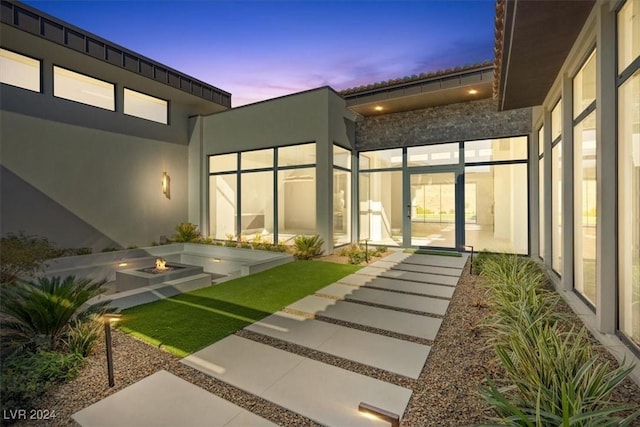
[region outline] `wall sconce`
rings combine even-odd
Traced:
[[[162,181],[162,192],[166,197],[166,198],[170,199],[170,177],[167,172],[163,172]]]

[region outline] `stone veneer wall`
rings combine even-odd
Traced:
[[[356,150],[361,151],[392,147],[411,146],[447,142],[527,135],[531,132],[531,108],[526,108],[500,112],[492,98],[475,101],[432,107],[419,110],[367,117],[356,123]]]

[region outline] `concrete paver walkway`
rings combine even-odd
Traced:
[[[334,324],[306,318],[285,312],[278,312],[245,328],[247,330],[303,346],[415,379],[419,376],[430,350],[429,346],[371,333]]]
[[[359,288],[343,284],[335,283],[317,291],[316,294],[326,295],[341,299],[383,305],[389,307],[410,310],[418,312],[427,313],[438,315],[444,315],[447,309],[449,301],[445,299],[439,299],[423,296],[411,295],[363,287]]]
[[[232,335],[183,359],[183,363],[200,370],[227,383],[294,411],[324,425],[339,426],[364,426],[371,425],[371,421],[358,413],[357,408],[360,402],[364,401],[392,412],[402,414],[413,391],[404,388],[278,349],[234,335]]]
[[[307,313],[327,317],[333,319],[352,323],[429,340],[434,340],[442,322],[441,319],[376,307],[343,301],[338,301],[316,296],[308,296],[292,304],[288,308]]]
[[[312,319],[282,311],[269,316],[247,327],[247,331],[277,339],[414,379],[418,378],[428,356],[430,346],[357,329],[357,325],[434,341],[442,321],[439,317],[445,313],[467,257],[420,255],[397,252],[290,305],[286,309],[319,317]],[[231,335],[183,359],[183,363],[231,385],[256,395],[327,426],[365,426],[384,425],[380,421],[362,416],[357,409],[361,401],[400,415],[404,413],[412,392],[408,389],[235,335]],[[253,426],[272,425],[268,421],[166,372],[161,371],[73,415],[74,419],[82,426],[118,425],[192,425]],[[340,320],[342,324],[334,324],[321,318]]]
[[[191,426],[198,427],[205,425],[212,426],[238,427],[251,426],[267,427],[275,424],[212,394],[166,371],[162,370],[78,412],[71,417],[82,426],[99,426],[110,427],[114,426],[159,427]]]

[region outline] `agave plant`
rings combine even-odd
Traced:
[[[324,242],[322,238],[318,235],[308,236],[303,235],[295,236],[294,243],[294,256],[298,259],[308,260],[314,257],[321,255],[323,251],[321,249]]]
[[[17,346],[29,346],[56,349],[66,337],[72,324],[85,321],[96,315],[106,312],[109,301],[105,301],[89,306],[85,305],[89,300],[102,292],[102,287],[105,281],[94,281],[90,279],[77,279],[73,276],[69,276],[64,279],[59,277],[47,278],[41,278],[32,282],[18,282],[13,286],[3,287],[0,304],[0,323],[2,327],[1,332],[7,343]]]

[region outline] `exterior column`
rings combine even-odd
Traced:
[[[615,28],[615,12],[610,12],[608,3],[603,3],[599,7],[597,22],[597,66],[596,134],[596,151],[597,161],[596,166],[597,184],[597,275],[596,279],[597,289],[597,300],[596,317],[597,327],[600,332],[614,334],[616,327],[617,245],[616,224],[617,220],[616,129],[616,91],[615,46],[616,41]]]

